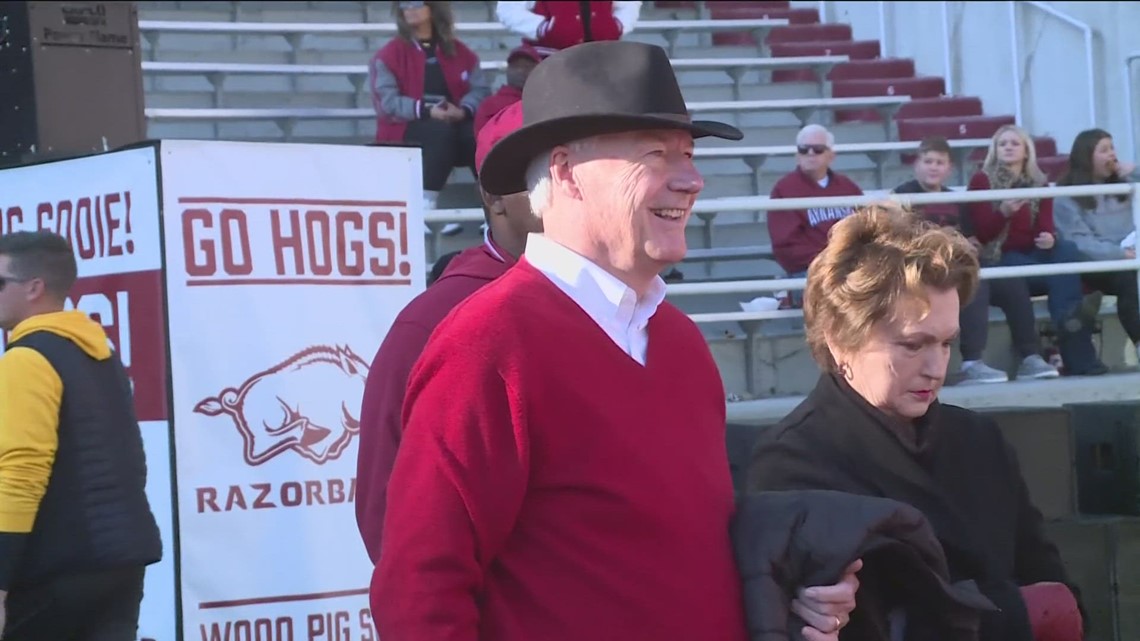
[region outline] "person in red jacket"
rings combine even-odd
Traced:
[[[481,103],[474,117],[474,128],[476,135],[484,124],[505,107],[521,100],[522,91],[529,74],[544,56],[536,49],[528,45],[523,45],[512,50],[507,58],[506,81],[495,94],[493,94]]]
[[[387,483],[401,438],[401,413],[408,376],[433,330],[451,310],[473,293],[505,273],[522,253],[528,232],[541,231],[541,221],[531,214],[526,194],[515,194],[499,197],[483,192],[488,231],[482,244],[465,250],[451,260],[443,274],[423,293],[411,301],[397,316],[375,356],[366,381],[361,411],[356,496],[357,523],[370,558],[375,563],[379,557],[386,502]],[[521,102],[500,112],[481,130],[477,146],[477,168],[495,142],[521,125]]]
[[[370,599],[377,635],[386,641],[660,641],[664,639],[746,641],[742,588],[728,532],[735,505],[726,445],[725,390],[701,331],[683,312],[664,301],[665,286],[657,272],[684,257],[686,222],[704,182],[691,159],[695,137],[712,135],[740,141],[741,131],[722,123],[691,120],[665,49],[644,43],[613,41],[582,44],[552,55],[536,68],[524,90],[524,126],[493,146],[479,175],[482,188],[494,195],[528,190],[533,211],[543,219],[544,234],[529,236],[524,255],[506,274],[464,301],[436,328],[408,381],[403,436],[389,483],[381,555],[371,583]],[[798,590],[791,609],[811,626],[802,628],[806,640],[836,639],[854,606],[857,562],[831,585]]]
[[[775,260],[784,270],[788,277],[797,278],[806,276],[808,265],[827,244],[828,231],[835,223],[851,214],[855,208],[848,206],[832,206],[798,210],[767,211],[767,226]],[[794,198],[856,196],[863,195],[861,188],[845,175],[833,171],[829,168],[835,157],[833,134],[822,125],[810,124],[799,130],[796,139],[797,151],[796,158],[797,168],[779,180],[770,193],[771,198]]]
[[[1053,217],[1052,199],[1038,199],[1008,199],[997,202],[982,201],[971,203],[968,210],[973,229],[982,246],[978,255],[983,266],[1012,266],[1084,261],[1073,242],[1057,238]],[[1079,274],[1057,274],[1027,278],[1031,291],[1048,294],[1048,307],[1055,328],[1066,375],[1100,375],[1108,371],[1098,357],[1091,336],[1100,305],[1100,297],[1090,297],[1087,305],[1083,303],[1083,289]],[[1037,165],[1035,146],[1027,132],[1015,125],[1004,125],[995,133],[982,167],[969,181],[968,190],[992,190],[1041,187],[1047,184],[1047,178]]]
[[[398,34],[373,56],[370,66],[370,84],[373,102],[377,115],[377,142],[418,144],[422,149],[424,201],[426,209],[434,209],[436,201],[454,167],[473,167],[475,145],[473,119],[478,107],[490,92],[489,77],[481,70],[479,57],[455,36],[450,2],[400,2],[392,3]],[[460,230],[454,223],[444,233],[454,233]]]
[[[540,1],[497,1],[496,12],[497,19],[511,31],[522,36],[525,44],[534,45],[544,56],[583,42],[616,40],[632,31],[638,19],[642,3],[638,1],[599,1],[579,2],[538,0]]]

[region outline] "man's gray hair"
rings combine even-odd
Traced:
[[[550,206],[552,199],[552,182],[549,163],[553,148],[543,151],[534,157],[528,165],[526,172],[526,181],[529,200],[531,210],[535,216],[541,219],[544,213]],[[573,141],[566,145],[573,151],[581,151],[596,143],[596,138],[586,138]]]
[[[825,127],[818,124],[809,124],[804,127],[797,133],[796,140],[796,146],[803,145],[808,137],[814,134],[822,134],[825,136],[826,144],[829,148],[833,148],[835,144],[835,136]]]

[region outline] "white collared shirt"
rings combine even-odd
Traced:
[[[555,284],[595,321],[618,346],[640,364],[645,366],[648,341],[647,324],[665,297],[666,285],[660,277],[655,277],[645,296],[640,301],[633,289],[591,261],[540,234],[528,234],[525,252],[526,260]]]

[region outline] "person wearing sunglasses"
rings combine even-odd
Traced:
[[[479,57],[456,36],[450,2],[401,2],[393,2],[392,12],[399,33],[373,56],[370,66],[370,84],[377,121],[376,141],[382,143],[412,143],[422,148],[424,204],[426,209],[434,209],[440,193],[455,167],[470,167],[473,173],[475,148],[474,117],[480,105],[490,94],[490,77],[481,69]],[[459,225],[451,223],[442,232],[448,235],[460,232]]]
[[[796,138],[796,169],[778,181],[770,194],[771,198],[793,198],[858,196],[863,194],[861,188],[845,175],[832,171],[830,167],[835,158],[833,134],[822,125],[810,124],[800,130]],[[828,232],[835,223],[851,214],[855,208],[846,205],[796,210],[767,212],[767,225],[775,259],[789,277],[805,277],[808,266],[827,244]]]
[[[0,359],[0,513],[0,635],[7,641],[54,639],[74,641],[131,641],[135,640],[146,566],[162,560],[162,540],[145,491],[147,473],[142,438],[134,409],[131,381],[101,325],[79,310],[64,311],[65,301],[77,278],[77,264],[69,241],[52,232],[15,232],[0,237],[0,327],[9,332],[7,349]]]

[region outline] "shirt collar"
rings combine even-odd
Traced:
[[[591,261],[541,234],[528,234],[525,256],[530,264],[548,276],[591,316],[600,315],[630,329],[643,330],[666,296],[666,284],[659,276],[655,277],[645,295],[639,300],[633,289]]]

